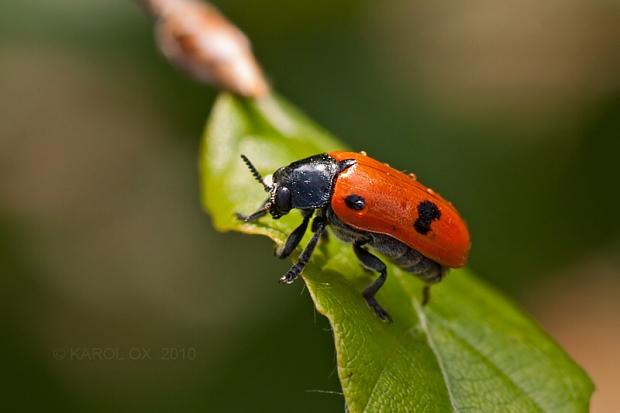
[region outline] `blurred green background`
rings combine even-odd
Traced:
[[[343,412],[343,396],[313,390],[339,392],[331,333],[325,319],[317,314],[302,282],[284,288],[276,281],[289,265],[272,257],[272,243],[265,238],[216,233],[200,207],[196,166],[198,143],[215,94],[171,68],[155,50],[151,24],[130,0],[8,0],[0,3],[0,412],[70,411]],[[544,4],[531,0],[515,2],[357,1],[220,1],[214,4],[247,34],[274,88],[353,148],[413,173],[454,203],[468,222],[472,238],[470,267],[486,280],[517,298],[592,376],[598,387],[592,412],[617,412],[620,405],[620,301],[620,23],[620,2],[602,0]]]

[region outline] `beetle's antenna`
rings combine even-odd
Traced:
[[[272,205],[271,203],[267,202],[265,205],[255,212],[249,215],[245,216],[240,216],[238,217],[244,221],[244,222],[248,222],[253,221],[263,216],[271,209]]]
[[[271,189],[264,181],[262,176],[261,175],[246,156],[242,154],[241,157],[250,170],[252,174],[257,181],[262,184],[266,192],[269,192]]]

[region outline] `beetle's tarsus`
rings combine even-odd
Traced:
[[[393,322],[392,318],[378,303],[375,298],[371,298],[366,300],[366,303],[382,321],[389,323]]]

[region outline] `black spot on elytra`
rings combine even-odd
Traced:
[[[365,205],[365,201],[363,197],[359,195],[353,194],[351,194],[345,198],[345,202],[348,207],[356,211],[360,211],[364,209]]]
[[[441,216],[441,212],[435,204],[430,201],[426,200],[419,203],[417,207],[418,212],[419,216],[415,221],[413,225],[415,230],[419,233],[423,235],[427,235],[431,228],[431,223],[436,220],[439,220]]]

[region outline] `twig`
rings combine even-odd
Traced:
[[[134,0],[145,9],[154,20],[157,43],[164,56],[175,65],[183,69],[200,81],[246,97],[257,98],[265,95],[270,91],[261,69],[252,53],[250,43],[246,36],[212,6],[206,3],[194,0]]]

